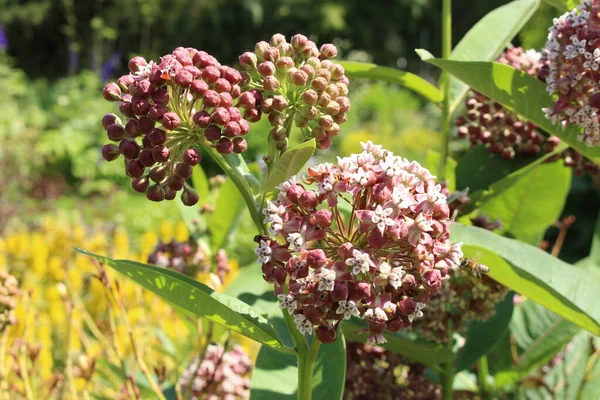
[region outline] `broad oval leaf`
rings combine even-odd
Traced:
[[[565,12],[568,11],[575,9],[577,6],[581,4],[581,0],[543,0],[547,3],[555,7],[560,10]]]
[[[492,61],[496,59],[533,15],[541,0],[517,0],[497,8],[486,15],[467,32],[451,53],[450,59],[460,61]],[[469,89],[468,86],[456,79],[451,79],[451,99],[450,108],[451,114],[457,109]]]
[[[255,365],[252,377],[250,400],[295,400],[297,396],[298,381],[297,377],[298,373],[297,361],[295,355],[282,354],[266,346],[261,346]],[[322,344],[313,369],[313,387],[312,400],[341,400],[344,390],[346,366],[346,348],[344,336],[340,331],[338,339],[333,344]]]
[[[293,349],[286,348],[282,343],[277,333],[272,325],[252,308],[238,299],[216,292],[207,286],[184,275],[173,271],[158,267],[125,260],[115,260],[79,249],[75,249],[80,253],[90,256],[116,270],[171,303],[195,315],[205,318],[281,352],[294,353]]]
[[[211,238],[211,246],[214,254],[220,249],[227,247],[230,240],[246,207],[245,206],[244,199],[232,179],[229,177],[219,190],[219,194],[217,199],[214,213],[211,217],[209,226]]]
[[[499,219],[503,226],[502,230],[514,238],[536,246],[541,240],[546,229],[560,217],[570,188],[571,178],[571,169],[558,162],[540,165],[529,171],[515,183],[505,188],[498,188],[501,194],[484,199],[480,207],[481,212],[493,219]],[[496,185],[491,185],[491,191],[496,190]]]
[[[302,169],[312,156],[316,149],[316,143],[314,139],[300,144],[286,151],[277,161],[269,175],[265,184],[264,195],[264,199],[270,199],[276,192],[276,186],[296,175]]]
[[[428,62],[455,76],[474,89],[539,126],[543,130],[558,137],[570,146],[597,164],[600,164],[600,146],[594,147],[589,147],[576,138],[580,135],[580,131],[577,127],[571,126],[564,129],[548,120],[542,108],[552,107],[553,101],[546,91],[546,87],[544,83],[522,71],[517,70],[507,65],[488,62],[464,62],[429,58],[426,52],[420,51],[419,54]]]
[[[463,242],[463,251],[466,256],[478,260],[491,268],[489,274],[491,278],[549,309],[562,317],[595,334],[600,334],[600,308],[596,306],[597,294],[600,287],[600,274],[567,264],[536,247],[511,239],[506,238],[480,228],[470,227],[455,223],[452,227],[452,241]]]
[[[344,67],[346,75],[352,78],[364,78],[393,83],[395,83],[414,91],[414,92],[435,103],[441,102],[443,98],[441,91],[436,87],[422,78],[412,73],[392,68],[380,66],[375,64],[369,63],[349,61],[340,61],[339,63]]]
[[[386,332],[385,335],[387,342],[379,345],[389,351],[403,355],[415,361],[430,367],[435,367],[441,364],[449,362],[453,360],[454,356],[453,352],[442,344],[429,342],[412,340],[397,334]],[[362,343],[365,343],[367,338],[365,334],[355,334],[356,331],[367,328],[363,321],[352,319],[342,323],[342,329],[346,337],[350,340]]]
[[[506,298],[495,306],[495,315],[486,321],[472,321],[469,325],[468,329],[465,335],[465,344],[458,350],[455,361],[455,368],[457,372],[471,367],[477,360],[483,356],[497,343],[498,343],[506,331],[511,320],[513,309],[513,299],[509,293]]]

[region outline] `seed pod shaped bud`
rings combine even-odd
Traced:
[[[341,112],[332,117],[337,124],[342,124],[346,122],[347,120],[347,114],[342,112]]]
[[[332,143],[330,139],[328,138],[327,138],[317,141],[316,146],[319,150],[324,150],[330,147]]]
[[[137,178],[143,175],[145,169],[143,165],[137,160],[130,160],[126,165],[126,171],[129,176],[133,178]]]
[[[148,187],[150,182],[147,176],[142,176],[132,180],[131,185],[133,189],[137,192],[141,193],[145,193]]]
[[[315,73],[316,77],[321,77],[328,81],[331,79],[331,72],[328,70],[324,68],[319,68]]]
[[[166,141],[166,133],[165,131],[161,129],[155,128],[146,136],[151,144],[154,146],[157,146],[165,143]]]
[[[246,140],[241,137],[237,137],[232,140],[233,146],[233,152],[237,154],[245,153],[244,152],[248,150],[248,145]]]
[[[136,142],[132,140],[125,139],[120,142],[119,147],[120,152],[128,159],[133,159],[137,158],[140,152],[140,147]]]
[[[273,127],[270,131],[270,135],[275,141],[279,141],[285,139],[286,137],[286,132],[285,128],[281,125],[280,125]]]
[[[325,129],[328,129],[332,127],[334,122],[332,116],[330,115],[324,115],[320,117],[318,121],[319,125],[320,126]]]
[[[317,102],[319,96],[318,96],[317,92],[311,89],[309,89],[302,93],[302,99],[304,103],[311,105],[315,105]]]
[[[156,90],[153,95],[152,98],[155,103],[168,104],[170,98],[169,94],[167,90],[163,88]]]
[[[150,179],[157,183],[161,183],[164,179],[166,176],[167,172],[167,168],[164,166],[155,166],[150,170],[149,175]]]
[[[139,56],[135,56],[129,60],[128,65],[129,70],[133,73],[138,72],[141,68],[146,66],[147,62],[143,57]]]
[[[336,136],[340,133],[340,128],[338,124],[337,123],[333,123],[333,125],[328,129],[327,130],[327,136],[330,138]]]
[[[183,204],[187,206],[192,206],[196,204],[199,200],[199,197],[197,193],[192,189],[187,186],[185,186],[181,198]]]
[[[213,90],[208,90],[202,95],[203,103],[204,107],[209,108],[218,107],[221,102],[221,98],[217,92]]]
[[[290,78],[293,83],[298,86],[305,86],[308,80],[308,74],[305,72],[301,70],[296,70],[295,72],[291,74]]]
[[[117,115],[111,113],[103,116],[102,121],[102,125],[105,130],[106,130],[113,124],[121,124],[121,120],[120,119]]]
[[[190,148],[192,149],[187,149],[183,154],[182,158],[183,162],[191,166],[195,166],[196,165],[201,161],[202,157],[201,152],[195,148]]]
[[[251,52],[244,52],[239,58],[240,65],[241,65],[244,70],[251,70],[256,68],[257,64],[257,59],[256,54],[255,54]]]
[[[343,113],[347,113],[350,109],[350,101],[347,97],[343,96],[339,96],[335,101],[338,103],[339,107],[339,112]]]
[[[339,90],[336,84],[329,84],[326,89],[325,92],[326,93],[330,96],[331,100],[336,100],[339,96]]]
[[[168,112],[163,115],[162,120],[162,124],[165,129],[172,130],[176,129],[180,124],[180,120],[177,114],[173,112]]]
[[[323,343],[333,343],[336,341],[337,337],[337,330],[332,327],[325,325],[321,325],[317,328],[316,335],[317,339]]]
[[[263,56],[266,61],[269,61],[275,63],[280,57],[280,53],[278,48],[276,47],[270,47],[264,51]]]
[[[338,89],[340,96],[347,96],[348,94],[348,88],[347,84],[341,82],[337,82],[336,85]]]
[[[122,115],[132,118],[135,117],[135,113],[133,112],[133,108],[132,103],[130,98],[129,96],[129,101],[121,101],[119,104],[119,111],[120,111]]]
[[[125,137],[125,129],[121,124],[117,123],[113,123],[113,124],[109,126],[107,130],[107,134],[108,138],[112,141],[119,142]]]
[[[113,102],[115,101],[119,101],[121,98],[121,89],[116,83],[112,82],[103,87],[102,96],[105,100]]]
[[[344,75],[345,71],[343,67],[339,64],[333,64],[333,67],[329,69],[332,73],[332,80],[339,80],[347,85],[348,81],[348,78]]]
[[[314,191],[310,190],[306,190],[299,198],[298,201],[301,206],[312,209],[316,207],[318,203],[317,195]]]
[[[255,107],[256,105],[256,99],[253,93],[249,92],[245,92],[240,95],[240,96],[238,100],[238,107],[242,107],[247,109],[251,109]]]
[[[268,115],[268,120],[271,126],[275,127],[276,126],[283,125],[284,121],[284,117],[283,113],[274,111]]]
[[[317,140],[322,140],[326,138],[327,136],[325,129],[319,126],[315,126],[317,127],[312,128],[311,132],[311,136]]]
[[[233,68],[227,67],[227,68],[222,74],[223,78],[227,80],[231,85],[235,85],[240,83],[243,79],[242,75],[240,72]]]
[[[348,298],[354,301],[358,301],[369,298],[371,295],[371,288],[369,282],[359,282],[355,284],[349,285],[349,291]]]
[[[147,199],[155,202],[159,202],[164,200],[165,198],[165,191],[161,185],[159,184],[155,184],[148,187],[146,194]]]
[[[163,145],[158,145],[151,150],[153,160],[156,162],[162,163],[168,161],[169,156],[170,152],[169,148]]]
[[[176,191],[180,190],[184,187],[185,183],[185,179],[182,178],[176,175],[171,175],[167,180],[167,186],[172,189]]]
[[[142,98],[136,95],[132,97],[132,110],[135,115],[144,115],[148,112],[151,107],[151,105],[147,98]]]
[[[167,112],[167,108],[165,104],[161,103],[157,103],[151,107],[147,114],[150,119],[157,122],[162,121],[162,119],[163,115]]]
[[[233,150],[233,144],[232,142],[229,138],[223,137],[217,141],[216,146],[215,146],[218,152],[222,154],[230,154]]]
[[[307,37],[301,34],[295,34],[291,39],[291,44],[293,49],[297,51],[299,51],[306,46],[306,45],[309,41]]]
[[[403,315],[407,316],[414,313],[416,309],[417,303],[412,297],[405,297],[398,302],[398,311]]]
[[[233,102],[233,97],[230,93],[224,92],[223,92],[219,94],[220,100],[220,106],[227,108],[229,108],[232,106]]]
[[[176,197],[177,193],[178,192],[169,187],[165,186],[165,184],[162,184],[164,192],[165,192],[165,200],[169,200],[167,201],[174,200]]]
[[[188,164],[181,162],[180,162],[175,165],[174,173],[178,176],[184,179],[188,178],[192,175],[193,171],[193,167]]]
[[[284,151],[287,149],[288,142],[287,138],[280,141],[278,141],[275,143],[276,147],[277,150]]]
[[[278,79],[273,76],[269,76],[264,79],[263,86],[263,88],[268,91],[276,90],[280,85],[280,83]]]
[[[326,228],[330,226],[332,222],[333,218],[332,212],[330,210],[326,209],[319,209],[315,214],[315,218],[316,222],[319,227]]]
[[[147,97],[151,95],[154,91],[154,86],[147,80],[142,80],[135,83],[135,94],[141,97]]]
[[[323,44],[319,50],[320,54],[320,58],[324,59],[328,59],[335,58],[337,55],[337,47],[332,44]]]
[[[119,147],[113,144],[108,144],[102,147],[102,154],[103,158],[107,161],[112,161],[118,158],[120,154]]]
[[[315,119],[318,114],[318,110],[316,107],[312,106],[309,107],[304,109],[301,114],[306,120],[311,120]]]
[[[195,113],[192,118],[194,123],[198,126],[202,128],[205,128],[209,126],[211,121],[211,115],[207,112],[203,110],[200,111]]]
[[[224,136],[226,136],[231,138],[237,136],[241,135],[241,128],[239,124],[238,123],[234,121],[229,121],[225,126],[222,132]]]
[[[231,83],[227,80],[223,78],[219,78],[215,83],[214,88],[215,86],[215,90],[219,93],[226,92],[230,92],[232,88],[232,87]]]
[[[280,33],[277,33],[273,35],[270,40],[269,43],[271,46],[276,47],[281,44],[284,43],[286,43],[286,39],[284,35]]]
[[[221,128],[219,126],[212,124],[214,125],[210,125],[205,129],[204,134],[206,139],[210,141],[215,141],[221,138],[222,134],[221,132]]]
[[[286,72],[292,68],[293,66],[294,68],[294,62],[292,58],[290,57],[285,56],[280,58],[279,58],[276,63],[276,67],[277,71],[282,72]]]
[[[154,165],[155,162],[152,153],[152,151],[147,149],[141,151],[138,159],[142,165],[146,167],[150,167],[150,166]]]
[[[240,122],[239,121],[243,118],[242,117],[240,110],[236,107],[231,107],[227,109],[227,110],[230,116],[230,121]]]
[[[262,116],[262,112],[258,109],[256,108],[252,108],[254,109],[246,109],[244,112],[244,119],[250,122],[256,122],[260,120]]]
[[[238,123],[240,127],[240,135],[245,135],[249,132],[250,128],[248,121],[247,121],[244,119],[240,119],[238,122]]]
[[[190,92],[195,99],[202,97],[207,90],[209,90],[209,86],[208,85],[205,81],[201,80],[194,80],[190,85]]]
[[[328,82],[325,78],[321,77],[316,77],[318,78],[313,79],[311,83],[312,88],[316,90],[318,92],[324,92],[327,87]]]
[[[330,101],[327,106],[326,108],[326,112],[330,115],[336,115],[338,112],[339,114],[340,107],[338,103],[334,101]]]
[[[227,124],[230,120],[230,115],[227,109],[223,107],[217,107],[212,113],[211,117],[211,121],[216,124],[223,125]]]
[[[261,75],[265,77],[273,75],[275,73],[276,69],[275,65],[272,62],[268,61],[264,61],[258,65],[258,71]]]

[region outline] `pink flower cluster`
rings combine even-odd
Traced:
[[[600,95],[599,91],[600,69],[600,1],[596,0],[584,0],[580,6],[556,19],[549,31],[548,39],[543,52],[543,62],[547,64],[540,73],[540,77],[546,80],[548,93],[557,97],[553,106],[545,110],[547,117],[555,123],[559,122],[564,126],[568,124],[573,124],[583,128],[583,132],[578,139],[590,146],[600,145]]]
[[[368,142],[362,145],[364,152],[345,158],[338,158],[338,164],[322,164],[309,169],[302,185],[293,178],[280,185],[277,201],[269,202],[263,211],[270,235],[262,238],[256,251],[265,279],[274,283],[281,307],[293,314],[298,330],[303,333],[315,334],[323,343],[335,340],[337,327],[341,321],[355,316],[363,319],[368,323],[369,344],[386,342],[382,332],[388,330],[394,332],[410,325],[416,318],[420,318],[431,295],[439,290],[450,269],[459,266],[462,257],[461,244],[452,245],[449,240],[451,222],[446,198],[429,171],[416,162],[410,162]]]
[[[221,345],[210,344],[207,348],[202,361],[195,359],[188,366],[180,379],[179,383],[183,392],[190,390],[192,394],[191,400],[205,399],[210,400],[226,400],[245,399],[249,398],[250,381],[249,376],[252,369],[252,362],[241,346],[234,346],[232,350],[227,351]]]
[[[178,47],[170,54],[161,57],[160,63],[148,62],[143,57],[134,57],[129,62],[130,73],[105,86],[103,96],[106,100],[118,102],[121,114],[127,119],[124,124],[115,114],[108,114],[103,118],[102,123],[110,140],[117,144],[107,144],[103,149],[103,156],[108,162],[124,155],[126,173],[133,179],[132,187],[154,201],[173,200],[177,192],[183,189],[182,201],[187,205],[194,205],[198,200],[198,196],[184,181],[191,176],[193,167],[201,161],[201,153],[195,148],[200,146],[215,147],[217,151],[224,154],[245,152],[247,144],[243,137],[249,130],[249,125],[234,103],[241,93],[240,83],[242,79],[241,73],[234,69],[220,64],[215,58],[202,51],[191,48]]]
[[[337,56],[337,48],[331,44],[324,44],[319,48],[304,35],[298,34],[292,37],[289,44],[283,34],[275,34],[268,43],[264,41],[257,43],[253,52],[246,52],[238,58],[242,67],[246,72],[247,78],[244,83],[244,89],[248,90],[240,100],[249,107],[257,106],[259,110],[248,108],[247,113],[257,121],[265,112],[272,127],[270,134],[280,151],[285,149],[292,122],[300,128],[305,138],[316,138],[318,149],[328,148],[331,144],[331,138],[339,134],[341,124],[346,121],[346,114],[350,107],[348,96],[348,79],[344,74],[344,68],[330,60]]]
[[[480,93],[474,91],[465,101],[467,112],[466,116],[459,116],[456,120],[459,137],[468,138],[472,145],[483,144],[488,148],[490,152],[499,154],[506,159],[512,159],[516,154],[529,155],[538,155],[543,152],[551,152],[561,142],[555,137],[548,138],[538,130],[536,125],[526,120]],[[525,51],[521,48],[508,48],[496,61],[526,72],[531,75],[536,76],[542,66],[540,60],[541,54],[533,50]]]

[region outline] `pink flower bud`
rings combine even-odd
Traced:
[[[109,130],[107,129],[113,124],[121,124],[121,121],[119,117],[114,114],[110,113],[112,114],[107,114],[103,116],[102,121],[102,125],[105,130]]]
[[[332,300],[336,302],[343,301],[347,300],[349,292],[348,287],[347,285],[341,282],[336,282],[334,288],[331,292],[331,296]]]
[[[121,153],[122,154],[128,159],[132,159],[137,158],[140,152],[140,147],[134,140],[123,139],[119,145],[119,149]]]
[[[286,39],[284,35],[280,33],[277,33],[273,35],[270,40],[269,43],[271,46],[275,47],[283,43],[286,43]]]
[[[337,330],[331,327],[322,325],[317,328],[316,335],[317,339],[321,341],[323,343],[333,343],[336,341],[337,337]]]
[[[274,74],[276,69],[275,65],[271,62],[270,61],[266,61],[261,63],[258,65],[258,71],[261,75],[265,77],[270,76]]]
[[[256,68],[257,64],[257,58],[255,54],[251,52],[244,52],[239,58],[240,65],[241,65],[244,70],[248,70]]]
[[[280,86],[280,83],[278,79],[273,76],[267,76],[264,80],[263,85],[264,89],[268,91],[272,91],[276,89]]]
[[[163,181],[166,176],[167,170],[167,168],[163,166],[155,166],[150,170],[149,175],[150,179],[157,183],[161,183]]]
[[[202,96],[204,107],[209,108],[217,107],[221,103],[221,99],[219,95],[220,94],[213,90],[207,90]]]
[[[294,67],[294,62],[292,58],[290,57],[285,56],[280,58],[279,58],[276,63],[276,67],[278,71],[285,72]]]
[[[213,112],[211,118],[212,122],[216,124],[223,125],[227,124],[230,120],[230,115],[226,108],[222,107],[217,107]]]
[[[211,119],[211,115],[207,112],[203,110],[194,114],[192,118],[194,123],[198,126],[202,128],[207,128],[210,124]]]
[[[151,150],[143,150],[140,152],[139,159],[140,163],[146,167],[150,167],[150,166],[154,165],[155,161],[153,157],[152,152]]]
[[[209,87],[207,83],[202,80],[194,80],[190,85],[190,92],[193,96],[194,98],[198,98],[202,97],[207,90],[209,90]]]
[[[154,146],[157,146],[165,143],[166,141],[166,132],[163,130],[156,128],[155,128],[146,136],[151,144]]]
[[[137,129],[143,134],[147,134],[151,132],[154,128],[155,127],[155,123],[151,118],[144,116],[137,120]]]
[[[326,139],[318,140],[316,144],[318,149],[320,150],[324,150],[330,147],[332,143],[330,139],[328,138],[324,138]]]
[[[219,93],[220,102],[220,106],[227,108],[229,108],[232,106],[233,102],[233,98],[231,94],[226,92],[221,92],[223,93]]]
[[[305,86],[308,80],[308,76],[307,73],[301,70],[296,70],[298,71],[293,72],[290,77],[293,83],[298,86]]]
[[[323,44],[319,50],[320,54],[320,58],[324,59],[328,59],[335,58],[337,55],[337,48],[332,44]]]
[[[234,85],[239,83],[243,80],[242,75],[240,72],[233,68],[227,68],[223,74],[221,75],[232,85]]]
[[[247,142],[244,138],[240,137],[238,137],[232,140],[233,146],[233,152],[237,154],[240,154],[246,151],[247,151],[248,146]]]
[[[142,176],[132,180],[131,185],[133,189],[137,192],[141,193],[145,193],[148,188],[150,182],[147,176]]]
[[[104,87],[102,92],[102,96],[105,100],[113,102],[115,101],[119,101],[121,98],[121,91],[119,87],[116,83],[109,83]]]
[[[216,146],[217,151],[222,154],[230,154],[233,150],[233,144],[232,142],[229,138],[223,137],[217,141]]]
[[[208,67],[203,70],[202,75],[202,79],[209,84],[214,84],[221,76],[221,74],[218,68],[211,66]]]
[[[166,128],[164,129],[172,130],[176,129],[180,124],[180,120],[177,114],[173,112],[168,112],[163,115],[162,120],[162,125]]]
[[[132,75],[128,74],[129,75],[124,75],[120,77],[117,81],[117,84],[121,90],[121,91],[126,92],[128,91],[129,86],[130,86],[134,83],[134,79]]]
[[[188,178],[192,175],[193,171],[193,167],[188,164],[181,162],[180,162],[175,165],[174,174],[184,179]]]
[[[165,190],[165,200],[173,200],[176,198],[177,192],[171,188],[167,187],[165,188],[163,184],[163,190]]]
[[[333,218],[333,216],[330,210],[326,209],[319,209],[315,214],[315,218],[317,225],[323,228],[326,228],[330,226],[332,222]]]
[[[185,69],[181,68],[177,72],[175,76],[175,80],[176,84],[184,88],[186,88],[190,87],[191,83],[193,82],[194,78],[193,74],[189,71]]]
[[[298,201],[300,197],[304,192],[304,188],[302,186],[298,185],[293,185],[287,190],[286,195],[289,201],[293,203],[298,203]]]
[[[167,108],[165,104],[161,103],[158,103],[153,106],[152,106],[148,112],[148,117],[152,120],[157,122],[161,121],[162,123],[162,118],[165,113],[167,112]]]
[[[262,116],[262,114],[260,110],[256,108],[252,108],[254,109],[246,109],[244,112],[244,119],[250,122],[256,122],[260,120]]]
[[[249,131],[249,125],[248,121],[244,119],[240,119],[238,122],[238,123],[240,127],[240,134],[242,135],[246,135]]]
[[[359,282],[355,284],[349,282],[349,291],[348,298],[349,300],[358,301],[369,298],[371,295],[371,291],[370,284],[366,282]]]
[[[183,162],[191,166],[195,166],[196,165],[201,161],[202,157],[200,151],[194,148],[190,148],[192,149],[187,149],[183,154],[182,158]]]
[[[192,189],[186,186],[181,197],[182,203],[187,206],[192,206],[196,204],[199,200],[199,197],[197,193]]]
[[[247,109],[251,109],[255,107],[256,103],[256,99],[253,93],[249,92],[245,92],[240,95],[240,96],[238,100],[238,107],[242,107]]]
[[[167,186],[173,190],[177,191],[182,189],[184,187],[185,183],[185,179],[182,178],[176,175],[171,175],[167,180]]]
[[[134,114],[139,115],[144,115],[148,112],[151,107],[151,105],[148,99],[140,97],[136,95],[132,97],[132,110]]]
[[[228,80],[223,78],[219,78],[215,83],[215,89],[218,93],[225,92],[230,92],[232,88],[231,84]]]
[[[128,65],[129,70],[133,73],[138,72],[141,68],[146,66],[147,62],[143,57],[139,56],[135,56],[129,60]]]
[[[168,161],[168,160],[170,153],[169,149],[165,146],[163,145],[159,145],[157,146],[151,150],[152,154],[152,159],[156,162],[162,163]]]
[[[311,83],[312,88],[318,92],[322,92],[326,90],[328,82],[325,78],[321,77],[316,77],[318,78],[313,79]]]
[[[145,169],[143,165],[137,160],[130,160],[126,165],[126,171],[129,176],[133,178],[137,178],[143,175]]]
[[[241,131],[240,125],[237,122],[233,121],[229,121],[225,126],[223,130],[223,135],[231,138],[240,135]]]
[[[215,141],[220,139],[222,135],[220,126],[215,125],[210,125],[205,129],[204,134],[206,139],[210,141]]]
[[[266,61],[269,61],[275,63],[280,57],[279,49],[275,47],[270,47],[264,51],[263,56]]]
[[[310,190],[308,190],[301,194],[301,195],[298,200],[299,204],[304,207],[309,208],[314,208],[318,205],[317,195],[314,191]]]
[[[297,51],[298,51],[305,47],[308,42],[309,42],[307,37],[301,34],[297,34],[292,37],[291,42],[292,48]]]
[[[167,90],[163,88],[156,90],[153,95],[152,98],[155,103],[168,104],[169,100],[169,94]]]
[[[160,184],[155,184],[150,186],[147,190],[146,195],[147,199],[155,202],[159,202],[164,200],[165,198],[165,192],[163,188]]]
[[[113,124],[109,126],[107,130],[107,134],[108,138],[112,141],[119,142],[125,137],[125,133],[126,133],[124,128],[121,124],[117,123],[113,123]]]
[[[113,144],[106,144],[102,149],[102,155],[105,160],[110,162],[118,158],[120,154],[119,147]]]
[[[416,309],[417,303],[412,297],[405,297],[398,302],[398,311],[402,314],[406,316],[407,316],[414,313]]]

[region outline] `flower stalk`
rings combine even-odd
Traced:
[[[446,178],[445,174],[447,159],[449,155],[450,129],[451,118],[450,105],[451,98],[450,97],[450,75],[445,71],[443,71],[440,80],[442,87],[443,98],[442,107],[442,116],[441,125],[442,143],[440,163],[438,174],[439,181],[444,181]],[[452,51],[452,23],[451,0],[443,0],[442,17],[442,59],[449,59]]]

